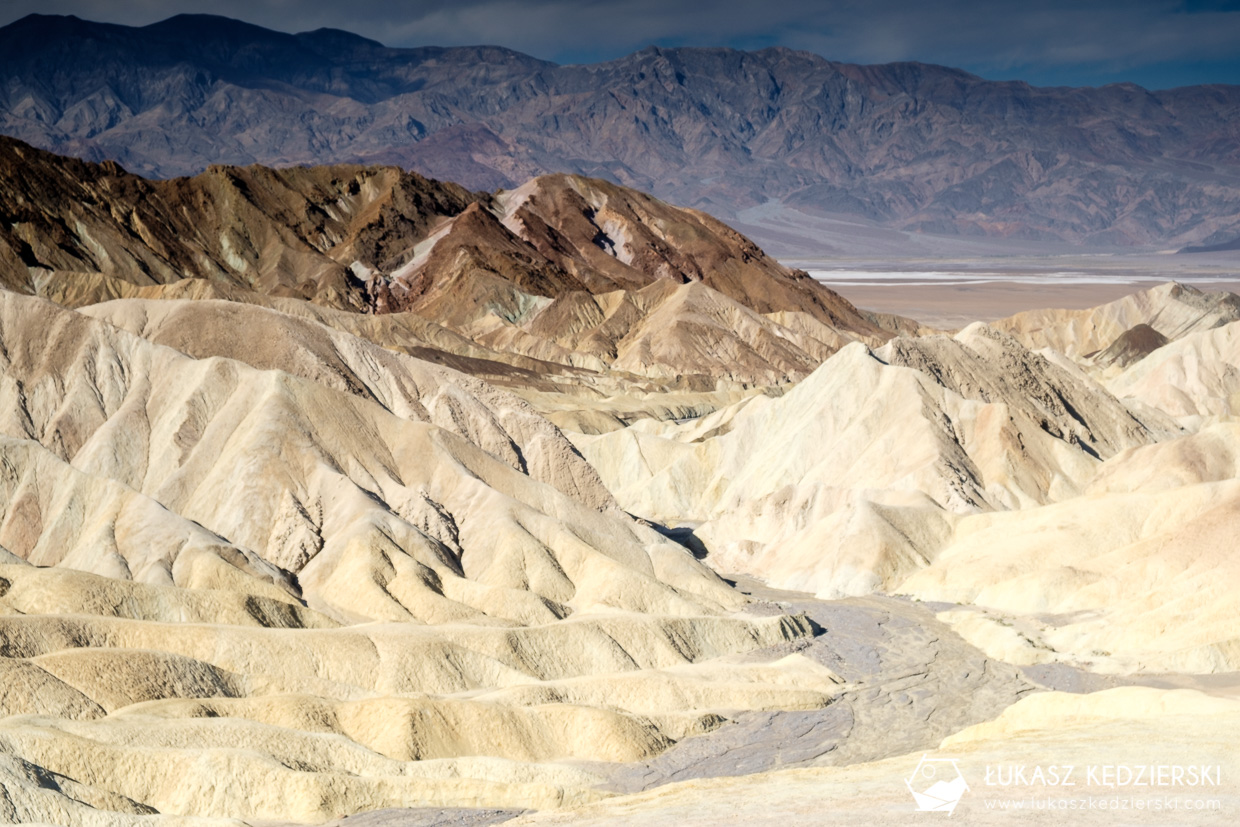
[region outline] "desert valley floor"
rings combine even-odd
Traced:
[[[386,167],[212,168],[198,177],[155,182],[0,139],[0,182],[11,210],[0,237],[0,821],[78,825],[749,825],[962,823],[1233,824],[1240,801],[1240,339],[1240,274],[1226,261],[1170,256],[1107,262],[1107,284],[1064,276],[1093,264],[1010,260],[1026,280],[964,278],[982,266],[839,262],[835,270],[922,273],[956,268],[965,284],[843,284],[782,264],[721,222],[600,180],[556,174],[488,195]],[[953,813],[918,813],[918,793],[951,803]]]

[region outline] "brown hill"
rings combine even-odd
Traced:
[[[30,292],[40,271],[97,272],[141,286],[197,277],[277,296],[295,296],[334,306],[363,309],[365,295],[347,267],[359,257],[373,267],[382,267],[446,216],[460,212],[476,198],[458,186],[433,182],[389,168],[336,167],[284,169],[214,167],[195,178],[152,182],[129,174],[115,164],[91,164],[42,152],[10,139],[0,139],[0,189],[4,194],[4,225],[0,232],[0,281],[11,289]]]
[[[1107,348],[1091,356],[1093,363],[1102,367],[1117,366],[1124,369],[1172,341],[1166,337],[1148,324],[1140,323],[1121,334]]]
[[[356,314],[414,316],[395,341],[371,326],[378,344],[413,349],[473,372],[496,376],[498,364],[555,375],[567,368],[667,380],[693,376],[690,385],[708,390],[721,378],[744,384],[778,384],[805,375],[839,346],[856,337],[875,343],[889,337],[846,301],[805,274],[782,267],[748,240],[715,219],[606,182],[572,176],[548,176],[491,197],[388,167],[345,166],[283,169],[216,167],[192,178],[148,182],[111,164],[92,164],[51,155],[10,139],[0,139],[0,282],[16,291],[42,294],[75,307],[117,297],[205,296],[202,288],[173,287],[188,279],[207,283],[213,297],[257,301],[297,299]]]

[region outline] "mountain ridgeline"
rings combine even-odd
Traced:
[[[0,30],[0,131],[47,149],[98,161],[111,159],[142,175],[161,177],[196,174],[212,164],[317,164],[350,162],[394,164],[476,189],[511,188],[536,175],[564,172],[604,178],[731,219],[754,207],[863,220],[907,232],[1032,240],[1100,247],[1218,246],[1240,235],[1240,88],[1214,85],[1153,92],[1126,83],[1097,88],[1037,88],[1021,82],[993,82],[950,68],[910,63],[859,67],[781,48],[753,51],[649,48],[606,64],[560,66],[497,47],[395,49],[333,29],[290,35],[215,16],[178,16],[142,29],[34,14]]]
[[[549,174],[497,194],[476,193],[391,166],[344,165],[286,168],[213,166],[198,176],[161,181],[140,178],[109,162],[100,164],[54,155],[6,137],[0,142],[0,286],[76,308],[115,298],[225,299],[292,312],[351,334],[501,382],[519,371],[521,384],[559,379],[571,386],[619,376],[712,392],[721,378],[744,386],[781,384],[805,376],[839,347],[852,340],[883,342],[902,321],[863,313],[803,272],[784,267],[743,236],[711,217],[599,179]]]

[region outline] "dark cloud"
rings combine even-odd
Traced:
[[[210,4],[176,0],[9,0],[0,16],[3,23],[32,12],[74,14],[88,19],[142,25],[185,11],[223,14],[284,31],[301,31],[322,27],[342,28],[394,45],[495,43],[559,62],[590,62],[617,57],[647,45],[714,45],[750,48],[780,45],[806,49],[834,59],[857,62],[916,60],[957,66],[991,78],[1023,78],[1036,83],[1094,84],[1128,79],[1154,88],[1202,82],[1240,83],[1240,0],[1166,0],[1162,2],[1055,0],[1029,0],[1018,5],[995,0],[787,0],[723,0],[706,9],[693,0],[428,0],[224,0]]]

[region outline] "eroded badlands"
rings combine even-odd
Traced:
[[[5,231],[5,291],[0,292],[0,820],[64,824],[524,824],[908,822],[916,810],[903,780],[923,756],[957,759],[971,787],[954,816],[965,823],[1004,823],[981,779],[995,763],[1195,763],[1222,767],[1212,813],[1170,812],[1154,823],[1231,823],[1238,801],[1240,597],[1235,538],[1240,527],[1240,299],[1171,283],[1086,311],[1036,311],[947,333],[855,307],[711,219],[599,181],[559,175],[491,196],[380,169],[228,170],[158,184],[8,146],[65,197],[27,206],[26,220]],[[212,209],[185,225],[191,207],[229,202],[243,219],[211,227]],[[124,211],[98,208],[103,192],[139,194]]]

